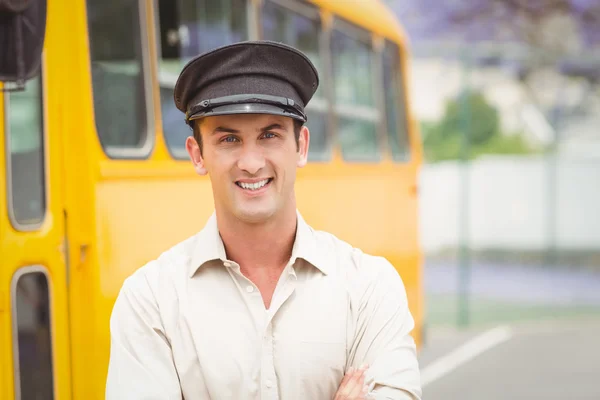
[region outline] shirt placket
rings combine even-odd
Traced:
[[[263,338],[260,356],[261,364],[261,370],[256,371],[256,376],[253,372],[251,380],[252,382],[248,388],[248,398],[256,398],[261,399],[266,398],[263,393],[264,381],[261,377],[261,372],[265,358],[264,343],[265,334],[261,336],[268,321],[262,298],[258,289],[252,282],[241,273],[239,265],[232,261],[227,261],[223,264],[229,268],[229,272],[235,281],[240,292],[252,317],[251,318],[255,326],[257,338]]]
[[[273,330],[270,316],[267,314],[267,324],[262,342],[261,373],[261,399],[278,399],[278,388],[274,365],[273,336]]]
[[[279,391],[277,378],[275,370],[274,349],[274,340],[273,321],[276,317],[277,311],[293,292],[295,287],[296,276],[292,266],[288,265],[284,271],[284,276],[280,283],[281,288],[277,287],[273,296],[270,309],[265,311],[266,315],[265,321],[266,321],[262,343],[261,381],[261,400],[272,399],[279,399]]]

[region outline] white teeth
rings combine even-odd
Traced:
[[[242,188],[252,190],[256,190],[261,188],[267,184],[269,180],[267,179],[264,180],[259,182],[253,183],[246,183],[240,182],[239,184]]]

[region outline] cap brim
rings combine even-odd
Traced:
[[[215,107],[209,110],[198,112],[191,115],[188,119],[189,121],[211,116],[243,114],[267,114],[288,117],[305,122],[307,121],[302,115],[283,109],[274,105],[258,103],[245,103],[241,104],[232,104]]]

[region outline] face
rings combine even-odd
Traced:
[[[309,133],[306,127],[301,128],[298,146],[296,145],[293,120],[289,118],[264,114],[248,114],[205,117],[199,124],[203,146],[202,155],[194,137],[188,137],[185,145],[197,172],[201,175],[208,174],[211,180],[216,208],[230,216],[249,223],[260,223],[276,217],[283,210],[295,209],[294,187],[296,175],[296,168],[302,167],[306,164],[309,141]]]

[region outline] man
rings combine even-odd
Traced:
[[[306,165],[310,137],[304,109],[319,85],[318,73],[307,57],[295,49],[279,43],[262,41],[237,43],[200,55],[185,66],[175,86],[175,102],[195,131],[185,145],[197,174],[210,176],[216,211],[201,231],[145,265],[125,281],[111,316],[111,351],[106,393],[108,399],[289,399],[331,400],[372,398],[391,399],[420,399],[421,391],[415,345],[410,333],[415,324],[408,308],[405,288],[395,269],[384,258],[368,255],[327,233],[311,229],[297,212],[294,191],[296,168]]]

